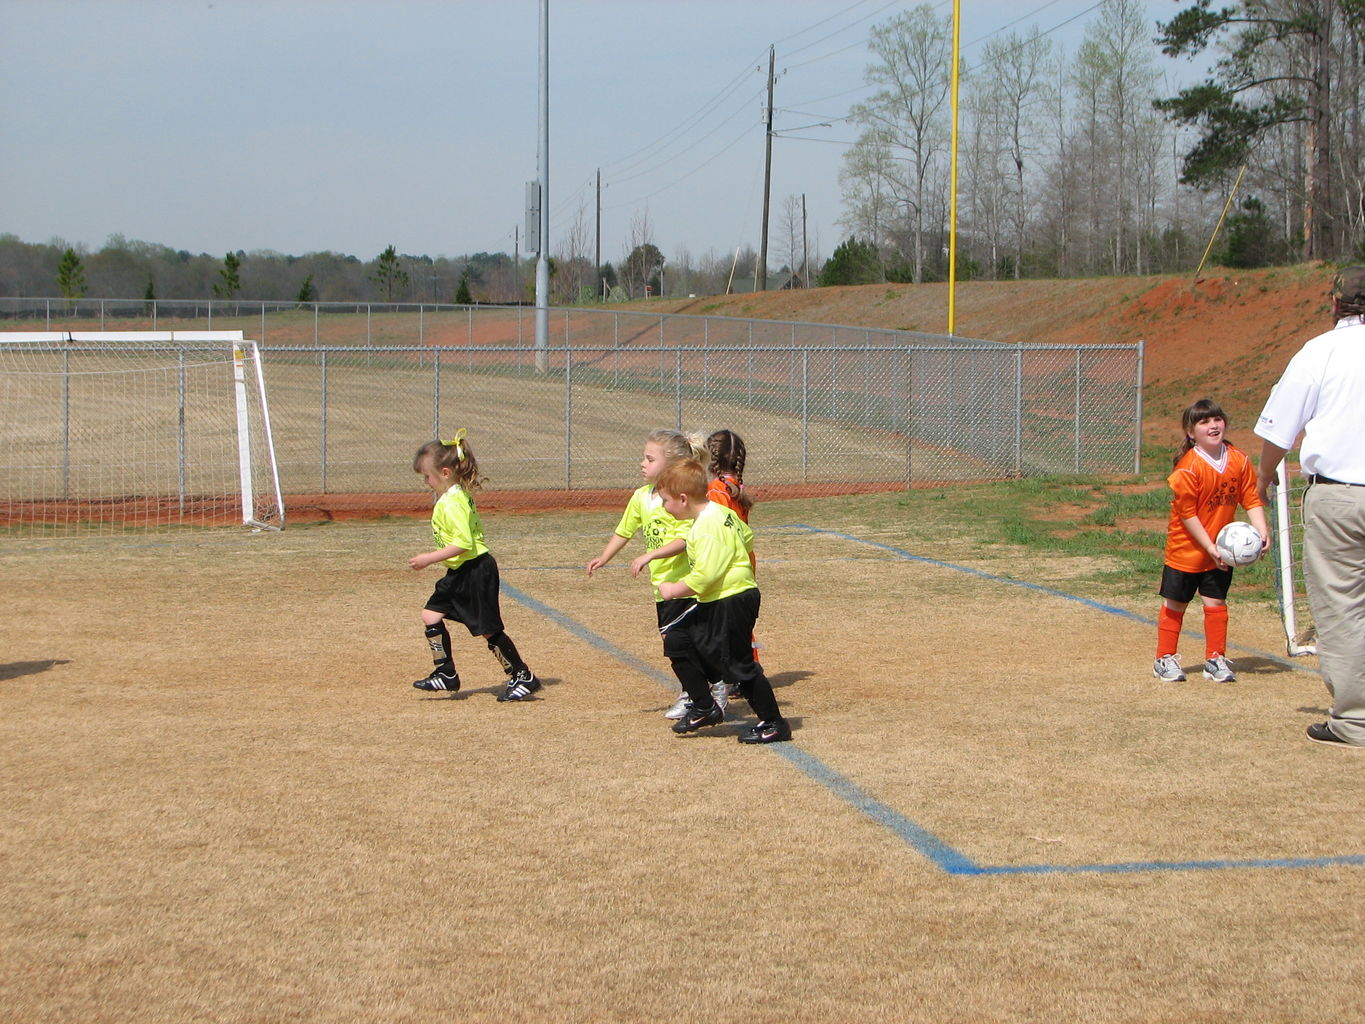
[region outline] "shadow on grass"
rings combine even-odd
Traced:
[[[69,659],[45,659],[47,660],[13,662],[0,664],[0,681],[8,680],[45,671],[55,666],[69,663]]]

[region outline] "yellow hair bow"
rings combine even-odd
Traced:
[[[455,447],[457,456],[462,461],[465,457],[462,442],[466,436],[466,429],[460,428],[452,439],[448,440],[441,440],[441,444],[447,447]]]

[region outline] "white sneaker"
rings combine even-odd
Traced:
[[[1205,661],[1203,669],[1204,678],[1216,682],[1222,683],[1235,681],[1235,675],[1232,663],[1221,654],[1216,654],[1211,658]]]
[[[723,681],[711,684],[711,693],[716,704],[723,710],[727,708],[732,692],[730,685]]]
[[[1154,659],[1153,675],[1160,680],[1167,682],[1177,682],[1186,680],[1186,676],[1181,667],[1178,655],[1166,655]]]
[[[677,699],[673,705],[665,711],[664,716],[666,719],[679,720],[683,718],[691,708],[691,700],[686,693],[682,693]]]

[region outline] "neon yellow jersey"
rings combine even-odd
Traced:
[[[695,592],[699,603],[706,603],[726,598],[756,587],[750,556],[754,533],[736,512],[716,502],[709,502],[696,517],[687,538],[687,555],[691,568],[682,580]]]
[[[438,550],[454,544],[464,549],[460,555],[443,561],[444,566],[452,569],[488,551],[480,518],[471,495],[458,483],[453,485],[437,500],[433,509],[431,524],[434,541]]]
[[[661,498],[649,483],[634,491],[614,532],[619,536],[628,539],[641,532],[647,551],[652,551],[676,539],[687,537],[691,526],[690,521],[680,521],[664,510]],[[675,556],[654,560],[649,563],[650,580],[654,587],[655,600],[659,601],[658,585],[663,582],[675,582],[681,580],[689,570],[688,557],[683,551]]]

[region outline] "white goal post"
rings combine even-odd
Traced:
[[[1292,657],[1316,654],[1316,631],[1308,605],[1299,556],[1302,552],[1302,486],[1294,487],[1283,460],[1278,467],[1277,480],[1271,511],[1274,531],[1274,550],[1279,602],[1286,639],[1286,652]]]
[[[158,332],[0,332],[0,531],[54,535],[185,525],[218,525],[236,522],[257,529],[281,529],[284,524],[284,510],[259,347],[239,331],[166,331]]]

